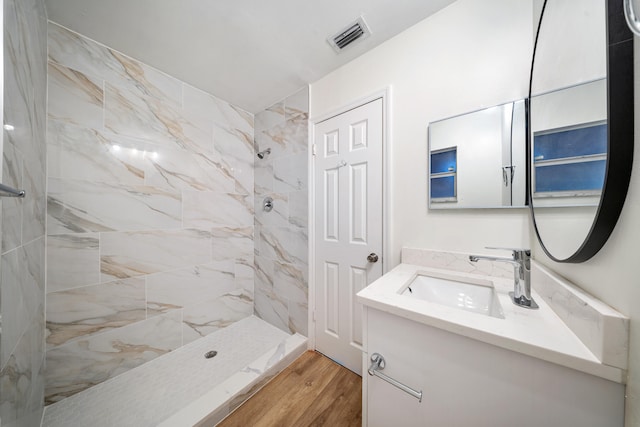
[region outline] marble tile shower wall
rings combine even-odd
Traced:
[[[4,16],[4,104],[3,119],[5,124],[13,126],[13,130],[5,130],[0,145],[3,154],[2,171],[2,182],[15,188],[23,188],[27,192],[24,199],[1,198],[2,218],[0,268],[0,309],[1,319],[0,358],[0,425],[13,427],[39,425],[43,410],[45,345],[44,340],[45,274],[45,233],[46,179],[45,175],[46,151],[46,50],[47,14],[42,0],[5,0],[3,4]]]
[[[255,312],[259,317],[288,332],[298,332],[308,337],[308,152],[308,108],[309,102],[308,89],[306,88],[255,115],[255,136],[259,151],[271,148],[271,154],[262,159],[255,159],[255,201],[256,251]],[[274,201],[274,209],[270,212],[263,211],[263,199],[269,195]]]
[[[254,255],[254,184],[253,115],[133,59],[50,22],[49,27],[47,167],[48,171],[46,338],[46,403],[53,403],[179,347],[253,313]]]

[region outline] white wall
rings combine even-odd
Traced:
[[[524,210],[427,211],[427,124],[432,121],[526,97],[533,40],[532,0],[461,0],[311,85],[310,114],[312,119],[335,111],[341,107],[388,86],[392,86],[391,115],[391,171],[390,176],[392,196],[389,221],[392,259],[387,265],[392,266],[399,261],[400,247],[408,246],[470,252],[487,252],[484,246],[502,246],[525,247],[529,245],[528,212]]]

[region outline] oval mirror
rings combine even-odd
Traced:
[[[624,18],[621,0],[534,0],[541,12],[536,38],[530,79],[528,132],[529,200],[537,237],[545,253],[556,262],[583,262],[595,255],[604,244],[614,228],[626,196],[631,170],[633,154],[633,40]]]

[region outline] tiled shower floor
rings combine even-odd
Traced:
[[[274,370],[280,370],[306,349],[306,338],[296,334],[291,336],[255,317],[251,316],[121,375],[47,407],[44,414],[42,427],[66,427],[155,426],[164,422],[168,425],[192,425],[216,409],[216,405],[229,406],[229,401],[255,384],[263,373],[272,375]],[[219,352],[214,358],[206,359],[203,354],[211,350]],[[218,413],[225,415],[224,409]]]

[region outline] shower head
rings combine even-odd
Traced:
[[[258,158],[260,159],[264,159],[265,156],[270,154],[271,153],[271,149],[269,148],[266,149],[257,153]]]

